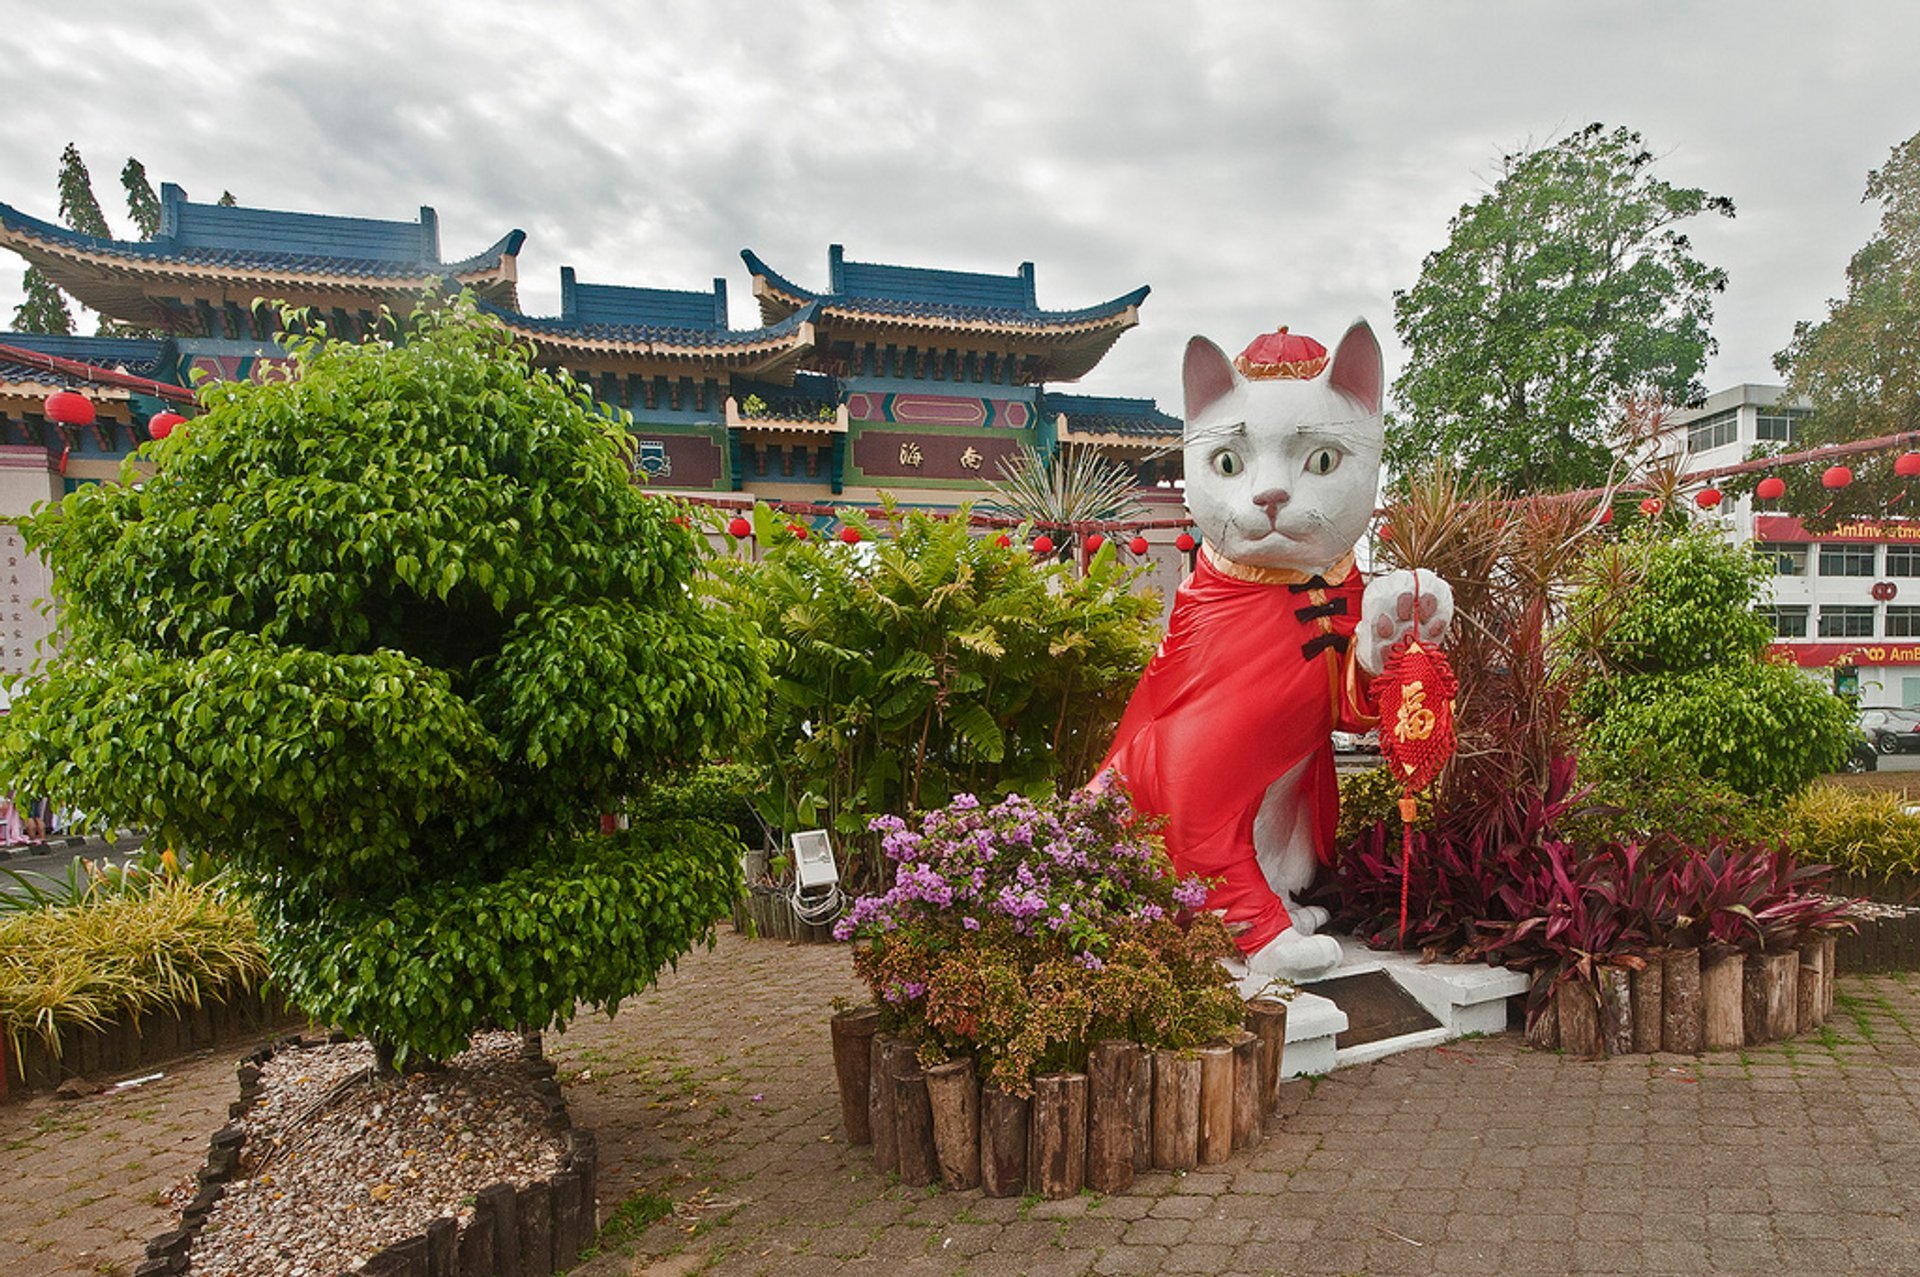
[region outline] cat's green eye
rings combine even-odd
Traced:
[[[1229,449],[1224,449],[1213,454],[1210,460],[1214,469],[1222,476],[1231,477],[1240,473],[1244,469],[1242,460],[1237,453]]]
[[[1315,451],[1308,459],[1306,468],[1309,473],[1320,475],[1328,474],[1337,468],[1342,455],[1334,448],[1322,448]]]

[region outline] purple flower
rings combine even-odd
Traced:
[[[976,918],[971,916],[963,916],[961,920],[964,929],[971,932],[979,930],[980,924]]]
[[[954,796],[950,806],[952,810],[967,811],[978,809],[981,805],[976,797],[970,793],[962,793]]]
[[[1197,909],[1205,904],[1208,894],[1207,886],[1200,878],[1190,876],[1179,881],[1174,888],[1172,894],[1175,903],[1187,909]]]
[[[1077,955],[1076,960],[1081,966],[1090,971],[1097,972],[1104,969],[1104,963],[1102,959],[1090,952],[1084,951]]]

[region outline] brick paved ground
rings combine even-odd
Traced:
[[[607,1229],[604,1255],[575,1270],[578,1277],[642,1274],[865,1274],[1384,1273],[1747,1273],[1920,1272],[1920,976],[1844,980],[1841,1013],[1825,1038],[1707,1060],[1638,1058],[1588,1064],[1525,1052],[1512,1037],[1459,1044],[1291,1085],[1262,1149],[1215,1171],[1146,1177],[1131,1196],[1046,1203],[904,1189],[887,1183],[840,1137],[825,1025],[834,996],[857,996],[843,948],[746,941],[724,933],[717,952],[696,954],[613,1020],[585,1018],[551,1042],[577,1119],[601,1134],[603,1215],[671,1202],[671,1216],[623,1235]],[[41,1100],[0,1110],[0,1275],[131,1272],[141,1239],[165,1226],[155,1196],[194,1168],[232,1093],[230,1056],[191,1062],[131,1096],[64,1106]]]

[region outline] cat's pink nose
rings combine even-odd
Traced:
[[[1284,489],[1272,488],[1263,491],[1253,496],[1252,500],[1256,505],[1265,509],[1271,520],[1290,499],[1290,493]]]

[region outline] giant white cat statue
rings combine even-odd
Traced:
[[[1206,338],[1193,337],[1184,358],[1186,501],[1205,540],[1193,574],[1177,593],[1168,633],[1134,693],[1103,769],[1123,776],[1139,809],[1167,817],[1167,848],[1178,870],[1217,880],[1207,905],[1223,912],[1244,953],[1243,989],[1278,978],[1315,979],[1339,964],[1339,945],[1318,932],[1326,911],[1294,903],[1331,851],[1338,811],[1330,730],[1374,725],[1366,688],[1393,646],[1416,628],[1422,641],[1441,642],[1452,618],[1452,591],[1432,572],[1393,571],[1364,586],[1352,552],[1374,509],[1384,437],[1382,355],[1364,320],[1349,328],[1329,360],[1316,342],[1304,345],[1320,357],[1280,363],[1251,360],[1259,341],[1236,364]]]

